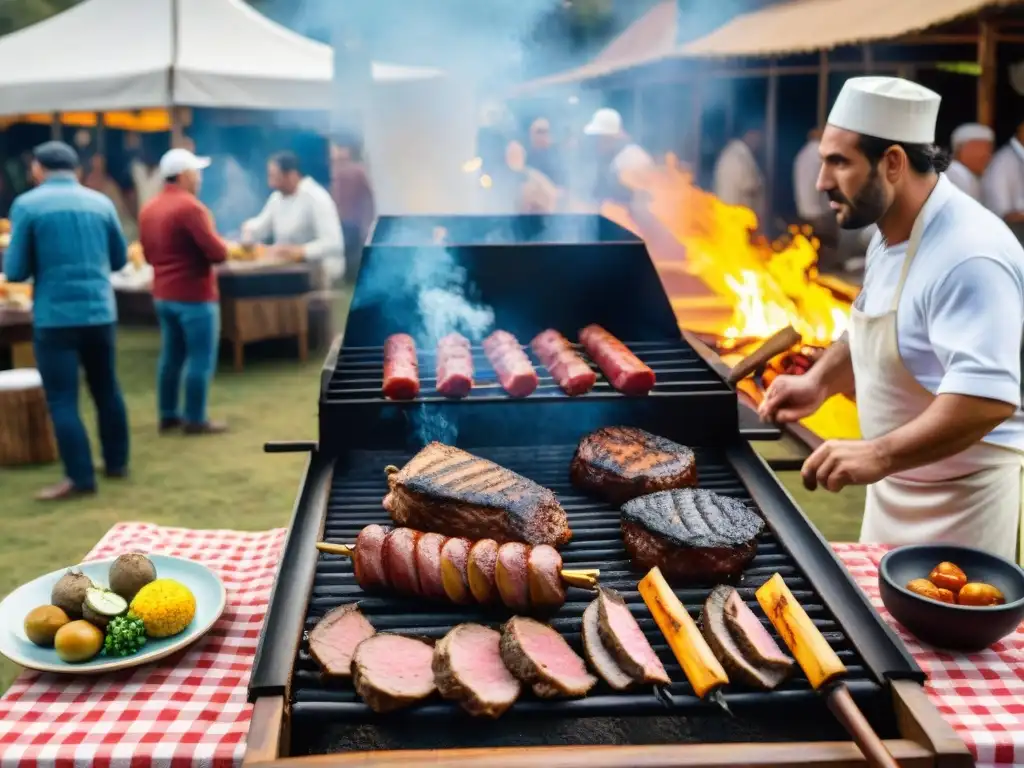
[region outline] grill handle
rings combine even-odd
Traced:
[[[317,450],[317,443],[314,441],[270,441],[265,443],[263,448],[265,453],[271,454],[282,453],[299,453],[306,452],[310,453]]]

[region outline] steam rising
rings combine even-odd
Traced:
[[[427,410],[426,404],[421,404],[417,410],[411,414],[411,421],[420,445],[424,446],[433,441],[437,441],[449,445],[455,445],[459,431],[456,418],[449,419],[440,409]]]

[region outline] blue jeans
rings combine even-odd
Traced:
[[[119,472],[127,469],[129,450],[129,434],[126,408],[116,375],[116,324],[105,325],[57,328],[36,328],[34,334],[34,350],[66,475],[78,489],[89,490],[96,488],[95,473],[89,441],[78,408],[79,384],[79,366],[84,370],[88,388],[97,410],[98,428],[106,471]]]
[[[183,419],[186,423],[201,424],[207,422],[207,405],[208,391],[216,366],[220,328],[220,308],[217,302],[180,302],[157,300],[155,306],[161,330],[162,341],[158,367],[158,406],[161,419]],[[184,373],[185,405],[183,417],[179,409],[181,384]]]

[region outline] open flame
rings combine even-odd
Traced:
[[[670,154],[665,165],[634,174],[624,175],[623,182],[638,192],[638,202],[630,208],[610,202],[601,207],[605,216],[643,237],[682,327],[714,342],[727,364],[734,364],[768,337],[789,325],[801,334],[803,344],[824,347],[841,336],[849,323],[850,307],[857,289],[835,279],[820,276],[817,269],[818,244],[809,229],[791,228],[787,240],[774,243],[750,237],[757,224],[755,213],[747,208],[727,205],[694,185],[691,174]],[[844,397],[834,397],[816,414],[802,423],[823,438],[859,437],[855,405]],[[755,382],[748,380],[740,383],[741,390],[757,403],[762,395]]]

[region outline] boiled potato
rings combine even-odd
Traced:
[[[928,580],[937,587],[949,590],[955,594],[967,583],[967,577],[963,570],[953,563],[949,562],[942,562],[937,565],[929,575]]]
[[[959,605],[974,606],[988,606],[1001,605],[1005,603],[1005,598],[999,589],[989,584],[973,582],[965,584],[960,590],[958,596]]]
[[[956,602],[954,594],[950,590],[938,587],[929,580],[922,578],[911,580],[907,585],[906,588],[914,593],[927,598],[938,601],[952,604]]]

